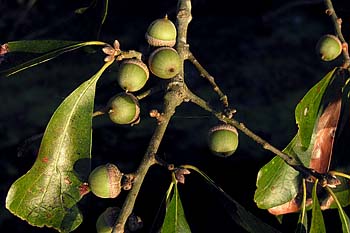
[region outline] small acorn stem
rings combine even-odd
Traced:
[[[116,60],[121,60],[125,59],[136,58],[140,60],[141,60],[142,56],[142,53],[134,50],[131,50],[127,51],[122,51],[116,58]]]
[[[167,83],[163,82],[159,82],[159,83],[151,88],[147,90],[146,90],[141,93],[137,95],[136,96],[137,99],[140,100],[152,95],[153,94],[154,94],[160,91],[165,89]]]
[[[99,111],[95,111],[92,115],[92,117],[101,116],[99,115],[103,115],[107,112],[103,111],[97,110]]]
[[[100,106],[97,110],[93,112],[92,117],[95,117],[103,115],[107,113],[108,113],[108,112],[110,109],[111,108],[107,105],[103,106],[104,107]]]

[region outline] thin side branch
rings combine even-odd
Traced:
[[[342,50],[342,54],[344,59],[343,68],[348,69],[350,65],[350,58],[348,48],[348,44],[344,38],[344,37],[341,30],[342,20],[340,17],[339,19],[335,11],[331,0],[324,0],[324,2],[326,6],[326,14],[330,16],[334,26],[336,36],[339,38],[342,44],[343,49]]]
[[[199,72],[201,77],[202,77],[208,80],[209,84],[210,83],[213,88],[213,89],[218,95],[224,107],[224,108],[228,108],[229,105],[227,95],[222,92],[222,91],[216,83],[214,77],[210,75],[207,71],[198,61],[192,53],[193,52],[189,52],[188,56],[188,60],[194,65]]]
[[[219,120],[231,125],[238,129],[258,144],[260,144],[264,149],[269,151],[280,157],[282,159],[290,166],[301,173],[304,177],[313,179],[311,178],[319,179],[323,185],[332,184],[335,178],[330,174],[321,174],[311,169],[306,167],[296,158],[289,155],[278,149],[256,134],[248,128],[243,124],[231,118],[226,117],[224,113],[218,112],[213,109],[207,102],[188,90],[187,93],[187,98],[193,103],[216,116]]]

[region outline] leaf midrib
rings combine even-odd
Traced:
[[[68,118],[64,127],[63,133],[59,143],[58,144],[57,148],[61,148],[61,146],[63,142],[66,137],[66,133],[68,128],[68,126],[71,121],[73,114],[76,111],[71,111],[71,113]],[[98,79],[94,76],[90,81],[89,86],[88,84],[86,88],[79,97],[75,104],[74,104],[72,109],[75,110],[82,97],[83,96],[84,96],[86,92],[97,80]],[[51,175],[49,180],[40,199],[40,204],[43,203],[43,200],[47,192],[49,186],[51,182],[53,175]],[[55,150],[54,156],[56,156],[56,160],[54,166],[55,166],[55,170],[59,173],[61,171],[57,168],[57,164],[60,157],[58,156],[59,150]],[[38,177],[29,187],[30,190],[41,178],[44,174],[47,175],[46,173],[41,173]],[[25,193],[22,198],[17,207],[16,212],[18,212],[18,210],[27,196],[28,192],[25,192]],[[57,112],[56,111],[52,117],[53,119]],[[59,176],[61,180],[61,175],[60,173]],[[62,206],[62,200],[60,199],[61,204]],[[29,213],[28,218],[29,216],[32,213]]]

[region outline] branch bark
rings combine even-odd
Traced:
[[[184,64],[185,60],[190,60],[195,67],[199,70],[202,75],[206,77],[219,95],[224,106],[228,108],[228,101],[226,95],[221,92],[214,79],[200,64],[191,53],[187,41],[187,34],[188,26],[192,19],[191,10],[191,0],[178,0],[177,19],[176,25],[178,33],[176,47],[177,51],[181,57],[182,67],[178,75],[171,80],[168,84],[164,98],[163,111],[161,119],[158,124],[152,137],[146,152],[135,174],[135,179],[132,187],[127,196],[117,220],[114,226],[113,233],[123,233],[126,221],[132,212],[137,197],[144,179],[150,167],[158,162],[155,157],[168,125],[175,112],[176,108],[184,102],[191,101],[214,115],[220,120],[237,128],[265,149],[270,151],[284,160],[289,165],[308,178],[313,177],[320,180],[325,184],[330,180],[334,178],[327,174],[320,174],[304,166],[298,159],[291,156],[278,149],[254,133],[243,124],[229,117],[223,112],[217,112],[202,99],[190,91],[185,84],[184,79]],[[336,15],[332,6],[330,0],[324,0],[331,11],[332,20],[334,20],[337,33],[343,43],[347,45],[341,34],[339,20]],[[350,60],[347,48],[342,50],[345,60],[344,65],[350,66]]]
[[[348,44],[344,38],[344,37],[341,30],[342,20],[340,17],[339,19],[335,11],[331,0],[324,0],[324,2],[326,6],[326,14],[330,16],[334,26],[335,32],[335,33],[340,40],[342,44],[342,54],[344,59],[342,68],[348,69],[350,65],[350,58],[348,48]]]
[[[290,166],[301,173],[305,178],[315,178],[320,180],[323,185],[332,184],[335,178],[329,174],[321,174],[317,172],[312,169],[306,167],[296,158],[289,155],[278,149],[252,131],[243,124],[234,119],[226,117],[225,113],[215,111],[207,102],[196,95],[189,90],[188,89],[186,99],[202,108],[207,111],[212,113],[214,115],[221,121],[231,125],[238,129],[258,144],[260,144],[264,149],[269,151],[280,157],[282,159]]]
[[[135,174],[135,179],[133,185],[126,198],[115,224],[112,233],[124,233],[125,224],[133,209],[142,184],[147,172],[151,166],[157,163],[155,156],[157,152],[171,118],[175,113],[175,109],[184,102],[186,95],[185,95],[187,88],[184,82],[184,62],[187,58],[188,45],[187,42],[187,33],[188,25],[192,19],[191,10],[191,0],[179,0],[178,6],[177,25],[178,36],[177,39],[177,44],[176,48],[181,58],[182,64],[181,72],[169,82],[165,96],[164,95],[163,113],[161,121],[159,121],[145,154]]]

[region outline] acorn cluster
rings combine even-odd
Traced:
[[[138,98],[135,96],[134,92],[140,91],[146,84],[151,74],[161,79],[170,79],[174,77],[179,73],[181,66],[181,60],[179,54],[173,47],[176,43],[177,31],[174,23],[167,16],[154,20],[149,26],[145,34],[145,38],[151,49],[147,61],[143,61],[141,57],[122,58],[117,71],[117,84],[125,91],[112,97],[108,102],[106,109],[107,112],[111,121],[117,124],[126,125],[132,125],[137,124],[140,120],[140,107]],[[111,48],[105,49],[108,55],[118,55],[122,52],[119,49],[119,44],[118,42],[116,48]]]
[[[110,120],[114,123],[121,125],[130,125],[137,124],[140,120],[140,107],[139,100],[134,93],[140,91],[146,84],[149,79],[151,74],[161,79],[170,79],[176,76],[180,72],[181,66],[181,59],[178,53],[173,47],[176,42],[177,32],[174,23],[166,17],[154,20],[149,26],[145,35],[145,38],[150,46],[151,50],[147,61],[143,61],[140,56],[128,58],[116,57],[123,53],[119,48],[119,42],[115,40],[114,48],[110,47],[105,48],[104,52],[108,55],[106,62],[112,59],[118,60],[117,83],[123,91],[113,96],[108,102],[104,112],[108,113]],[[90,191],[96,196],[102,198],[116,198],[120,193],[122,189],[127,190],[129,186],[126,180],[129,174],[124,175],[115,164],[108,163],[97,167],[89,175],[88,182]],[[236,150],[238,146],[238,132],[234,127],[226,124],[221,124],[210,129],[208,136],[208,143],[210,151],[217,156],[227,157],[233,154]],[[96,228],[99,233],[111,232],[113,225],[121,209],[114,207],[109,207],[99,217],[96,223]],[[131,226],[128,227],[136,229],[140,225],[136,224],[136,228]]]
[[[149,26],[145,35],[145,38],[152,50],[148,58],[148,62],[144,62],[141,57],[121,58],[116,57],[123,53],[119,48],[119,41],[114,41],[114,49],[110,46],[103,49],[104,53],[109,55],[105,61],[110,61],[113,59],[120,61],[117,73],[117,83],[124,91],[113,96],[108,102],[104,112],[108,113],[110,120],[114,123],[122,125],[130,125],[137,124],[140,120],[140,108],[139,99],[133,94],[145,86],[150,76],[150,72],[155,76],[161,79],[168,79],[172,78],[178,74],[180,70],[181,60],[179,55],[173,47],[175,45],[177,33],[174,23],[166,17],[154,20]],[[91,192],[101,198],[113,198],[117,197],[123,188],[122,183],[123,174],[116,165],[110,163],[96,167],[90,174],[88,181]]]

